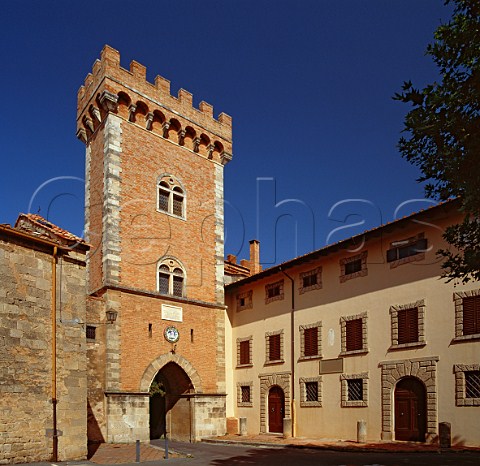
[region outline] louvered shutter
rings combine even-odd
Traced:
[[[272,361],[279,360],[281,359],[280,342],[280,334],[276,334],[278,335],[271,335],[269,338],[269,360]]]
[[[418,342],[418,308],[411,308],[398,311],[398,344],[402,344],[409,343]]]
[[[317,326],[312,328],[304,329],[304,356],[314,356],[318,355],[318,330]]]
[[[240,365],[249,364],[250,364],[250,341],[249,340],[240,342]]]
[[[463,298],[463,335],[470,335],[480,333],[480,296],[475,296],[471,297]]]
[[[350,351],[361,350],[363,347],[362,318],[346,321],[346,351]]]

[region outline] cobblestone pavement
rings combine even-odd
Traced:
[[[136,457],[136,444],[108,444],[104,443],[102,444],[94,445],[89,447],[89,458],[92,463],[101,464],[112,464],[135,463]],[[157,447],[145,444],[140,444],[140,462],[160,461],[164,459],[164,450]],[[171,451],[168,456],[173,458],[180,456]]]

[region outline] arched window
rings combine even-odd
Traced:
[[[158,191],[158,210],[178,217],[185,218],[185,192],[179,181],[170,175],[165,175],[160,178],[157,185]]]
[[[158,266],[158,293],[181,297],[185,297],[185,274],[183,268],[179,262],[172,258],[161,260]]]

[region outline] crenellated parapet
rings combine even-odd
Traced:
[[[88,74],[82,87],[78,90],[77,111],[77,137],[86,143],[103,123],[106,116],[110,113],[116,114],[125,120],[172,142],[208,158],[224,164],[232,159],[232,118],[223,112],[215,119],[213,113],[213,106],[205,102],[200,102],[198,109],[193,107],[193,95],[186,90],[180,89],[177,97],[170,95],[170,81],[160,76],[156,76],[154,85],[146,80],[146,67],[135,61],[130,62],[130,70],[120,67],[120,53],[106,44],[101,53],[101,58],[94,63],[92,73]]]

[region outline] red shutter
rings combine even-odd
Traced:
[[[463,335],[470,335],[480,333],[480,296],[471,296],[463,299]]]
[[[277,335],[273,335],[269,336],[269,360],[272,361],[279,360],[281,359],[280,342],[280,334],[275,334]]]
[[[249,364],[250,364],[250,342],[251,341],[248,340],[240,342],[240,365]]]
[[[304,329],[304,356],[318,356],[318,330],[317,326],[312,328]]]
[[[346,321],[346,351],[352,351],[359,350],[363,349],[363,339],[362,322],[362,318]]]
[[[418,308],[411,308],[398,311],[398,344],[403,344],[407,343],[418,342]]]

